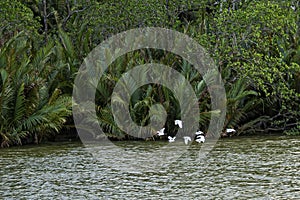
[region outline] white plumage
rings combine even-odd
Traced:
[[[157,135],[159,136],[163,136],[164,134],[164,132],[165,128],[160,129],[162,130],[157,131]]]
[[[236,130],[234,129],[226,129],[226,133],[236,132]]]
[[[204,143],[205,141],[205,137],[202,135],[198,135],[195,141],[199,143]]]
[[[205,134],[201,131],[198,131],[194,134],[198,135]]]
[[[182,121],[180,120],[175,120],[175,125],[178,125],[180,127],[178,128],[182,128]]]
[[[191,143],[191,137],[187,136],[184,136],[183,138],[184,140],[184,142],[187,146],[190,141]]]
[[[169,142],[175,142],[176,137],[174,137],[168,136]]]
[[[293,5],[290,7],[294,10],[296,10],[296,7]]]

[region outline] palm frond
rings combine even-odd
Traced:
[[[17,92],[17,94],[15,98],[15,102],[14,111],[13,119],[12,123],[16,123],[17,124],[21,122],[25,114],[25,104],[24,87],[24,82],[19,88]]]
[[[43,74],[45,71],[46,67],[46,63],[50,60],[51,56],[49,56],[53,53],[53,49],[54,43],[50,41],[49,41],[46,46],[45,46],[38,51],[34,57],[31,63],[33,67],[38,73],[39,74]]]
[[[70,37],[67,34],[67,33],[60,29],[59,31],[59,35],[64,48],[69,58],[70,59],[74,59],[75,55],[75,52],[73,44]]]

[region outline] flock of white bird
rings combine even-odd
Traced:
[[[198,131],[195,133],[196,137],[195,141],[199,143],[204,143],[205,141],[205,137],[203,132],[202,131]],[[184,136],[183,139],[184,139],[184,143],[187,145],[190,143],[188,142],[192,142],[192,140],[190,136]],[[181,128],[183,127],[183,124],[181,120],[175,120],[175,125],[178,125],[180,129]],[[157,131],[157,135],[160,136],[161,136],[165,135],[164,130],[166,129],[164,128],[160,129],[162,130]],[[173,137],[169,136],[168,135],[168,140],[170,143],[175,142],[176,136]],[[236,132],[236,130],[234,129],[226,129],[226,132],[229,133]]]

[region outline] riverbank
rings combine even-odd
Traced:
[[[184,121],[186,116],[190,116],[204,133],[216,116],[224,126],[223,129],[233,128],[238,131],[232,135],[272,132],[276,131],[289,135],[300,134],[300,43],[300,4],[293,2],[269,1],[254,0],[250,2],[242,0],[237,5],[235,1],[221,1],[217,5],[209,0],[196,0],[189,3],[178,0],[174,0],[171,5],[168,1],[143,0],[133,5],[130,1],[122,0],[113,3],[94,1],[62,1],[58,4],[45,1],[31,1],[1,0],[0,5],[0,92],[0,148],[31,143],[40,143],[47,140],[73,140],[73,135],[65,135],[61,133],[69,127],[75,127],[74,121],[82,123],[82,128],[97,130],[99,125],[112,140],[135,140],[124,130],[130,127],[144,127],[167,118],[164,126],[169,134],[177,132],[178,126],[174,124],[174,120],[180,119]],[[117,45],[110,50],[108,43]],[[190,50],[192,46],[196,46],[199,50]],[[99,65],[105,59],[107,65]],[[92,105],[86,111],[84,105]],[[156,130],[151,130],[151,134],[156,134]],[[125,37],[119,42],[119,36]],[[201,56],[193,59],[193,55]],[[117,104],[120,109],[114,109]],[[86,88],[93,88],[93,92]],[[122,128],[119,122],[124,123]]]

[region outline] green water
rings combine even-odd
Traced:
[[[97,160],[81,143],[65,143],[36,146],[16,147],[0,150],[0,199],[300,199],[300,137],[266,136],[264,137],[246,137],[220,140],[204,161],[190,157],[180,158],[165,168],[157,168],[140,171],[134,169],[128,170],[123,170],[118,167],[127,162],[128,158],[120,156],[108,164],[102,161],[115,150],[109,148],[100,150]],[[161,148],[166,143],[158,142],[121,142],[117,144],[123,148],[129,146],[136,151],[142,151],[147,153],[147,149]],[[130,163],[139,165],[137,160],[131,158]],[[198,149],[197,145],[192,145],[191,149]],[[175,147],[172,152],[176,151]]]

